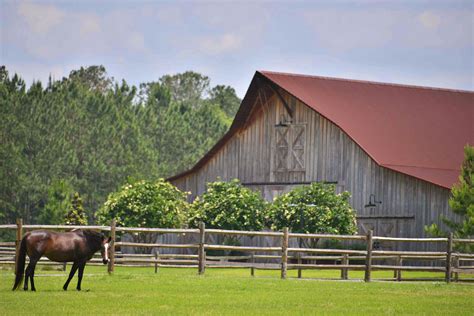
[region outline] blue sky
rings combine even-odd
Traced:
[[[267,70],[461,89],[474,91],[474,9],[474,1],[416,1],[243,1],[239,2],[181,1],[18,1],[0,0],[0,64],[6,65],[11,72],[19,72],[29,84],[33,79],[46,80],[49,74],[58,79],[80,66],[103,64],[111,76],[134,84],[156,80],[162,75],[192,70],[208,75],[212,84],[226,84],[235,87],[240,98],[244,95],[255,70]]]

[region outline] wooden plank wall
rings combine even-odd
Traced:
[[[352,193],[351,204],[357,212],[361,232],[373,228],[377,235],[404,237],[425,237],[424,226],[439,221],[439,215],[450,217],[448,202],[449,190],[377,165],[350,137],[337,126],[294,98],[285,94],[286,101],[294,108],[293,124],[306,124],[305,147],[305,171],[301,180],[306,182],[321,181],[336,182],[339,191],[344,189]],[[246,126],[227,143],[206,165],[196,172],[173,182],[181,189],[192,192],[190,200],[203,193],[207,182],[215,181],[219,177],[223,180],[238,178],[244,183],[252,183],[252,188],[260,191],[267,199],[271,199],[273,195],[290,190],[292,186],[272,185],[267,184],[278,180],[273,169],[275,152],[275,125],[283,118],[289,118],[280,100],[274,95],[265,103],[261,103],[257,100],[254,112]],[[365,208],[371,194],[382,203],[373,208]],[[257,185],[263,181],[266,185]]]

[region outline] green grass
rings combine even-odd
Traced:
[[[76,278],[71,282],[69,291],[63,292],[62,286],[67,277],[66,272],[37,270],[35,280],[37,292],[11,291],[13,276],[12,270],[0,270],[0,315],[35,314],[55,315],[60,314],[151,314],[170,315],[180,314],[219,315],[223,314],[242,315],[311,314],[345,314],[378,315],[383,314],[474,315],[474,284],[446,284],[442,282],[375,282],[314,280],[309,278],[338,278],[339,271],[303,271],[303,279],[295,279],[296,271],[290,271],[288,280],[280,280],[278,271],[256,271],[256,277],[251,277],[247,269],[207,269],[205,276],[198,276],[195,269],[160,269],[158,274],[153,273],[153,268],[116,268],[114,275],[110,276],[106,273],[106,268],[86,266],[82,293],[75,290]],[[404,276],[419,277],[433,276],[433,274],[413,273],[404,273]],[[390,277],[392,273],[375,272],[373,277]],[[363,277],[360,272],[352,272],[348,277]]]

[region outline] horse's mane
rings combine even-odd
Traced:
[[[104,236],[102,233],[92,230],[81,230],[84,235],[87,239],[96,243],[99,245],[101,244],[104,238]]]

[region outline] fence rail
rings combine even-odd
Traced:
[[[445,274],[444,281],[460,281],[459,274],[474,274],[474,253],[453,252],[455,244],[474,244],[474,239],[463,239],[453,238],[452,234],[447,238],[404,238],[376,236],[370,231],[365,235],[338,235],[291,233],[286,227],[282,232],[268,231],[244,231],[213,229],[206,229],[202,222],[197,229],[146,228],[130,227],[116,227],[116,220],[112,221],[110,226],[29,225],[24,225],[20,218],[15,225],[0,225],[0,230],[16,230],[16,241],[0,241],[0,264],[15,264],[21,239],[25,231],[39,229],[63,230],[80,229],[90,229],[110,232],[113,245],[110,249],[108,272],[113,272],[115,266],[153,266],[157,273],[160,267],[197,268],[199,274],[204,274],[206,268],[250,268],[251,275],[255,275],[255,270],[281,270],[281,278],[287,278],[287,270],[298,270],[298,277],[302,278],[302,271],[310,269],[323,270],[340,270],[342,279],[348,279],[348,271],[364,271],[364,280],[369,283],[372,279],[372,271],[390,270],[394,272],[393,280],[402,281],[401,271],[441,272]],[[289,247],[290,238],[309,239],[328,239],[344,241],[364,241],[366,250]],[[116,233],[135,234],[174,234],[196,236],[197,240],[192,243],[164,243],[119,241]],[[274,238],[280,242],[280,246],[258,246],[213,244],[206,239],[212,236],[260,236]],[[445,245],[445,251],[403,251],[374,249],[374,242],[398,242],[420,243],[435,243]],[[123,247],[152,249],[155,253],[147,254],[129,254],[116,251]],[[168,254],[160,253],[160,249],[185,249],[195,254]],[[407,261],[432,261],[437,266],[404,265]],[[65,269],[65,264],[56,263],[43,259],[38,264],[59,265]],[[237,252],[237,255],[211,255],[216,251]],[[100,256],[95,255],[90,264],[101,264]],[[261,262],[267,260],[274,262]]]

